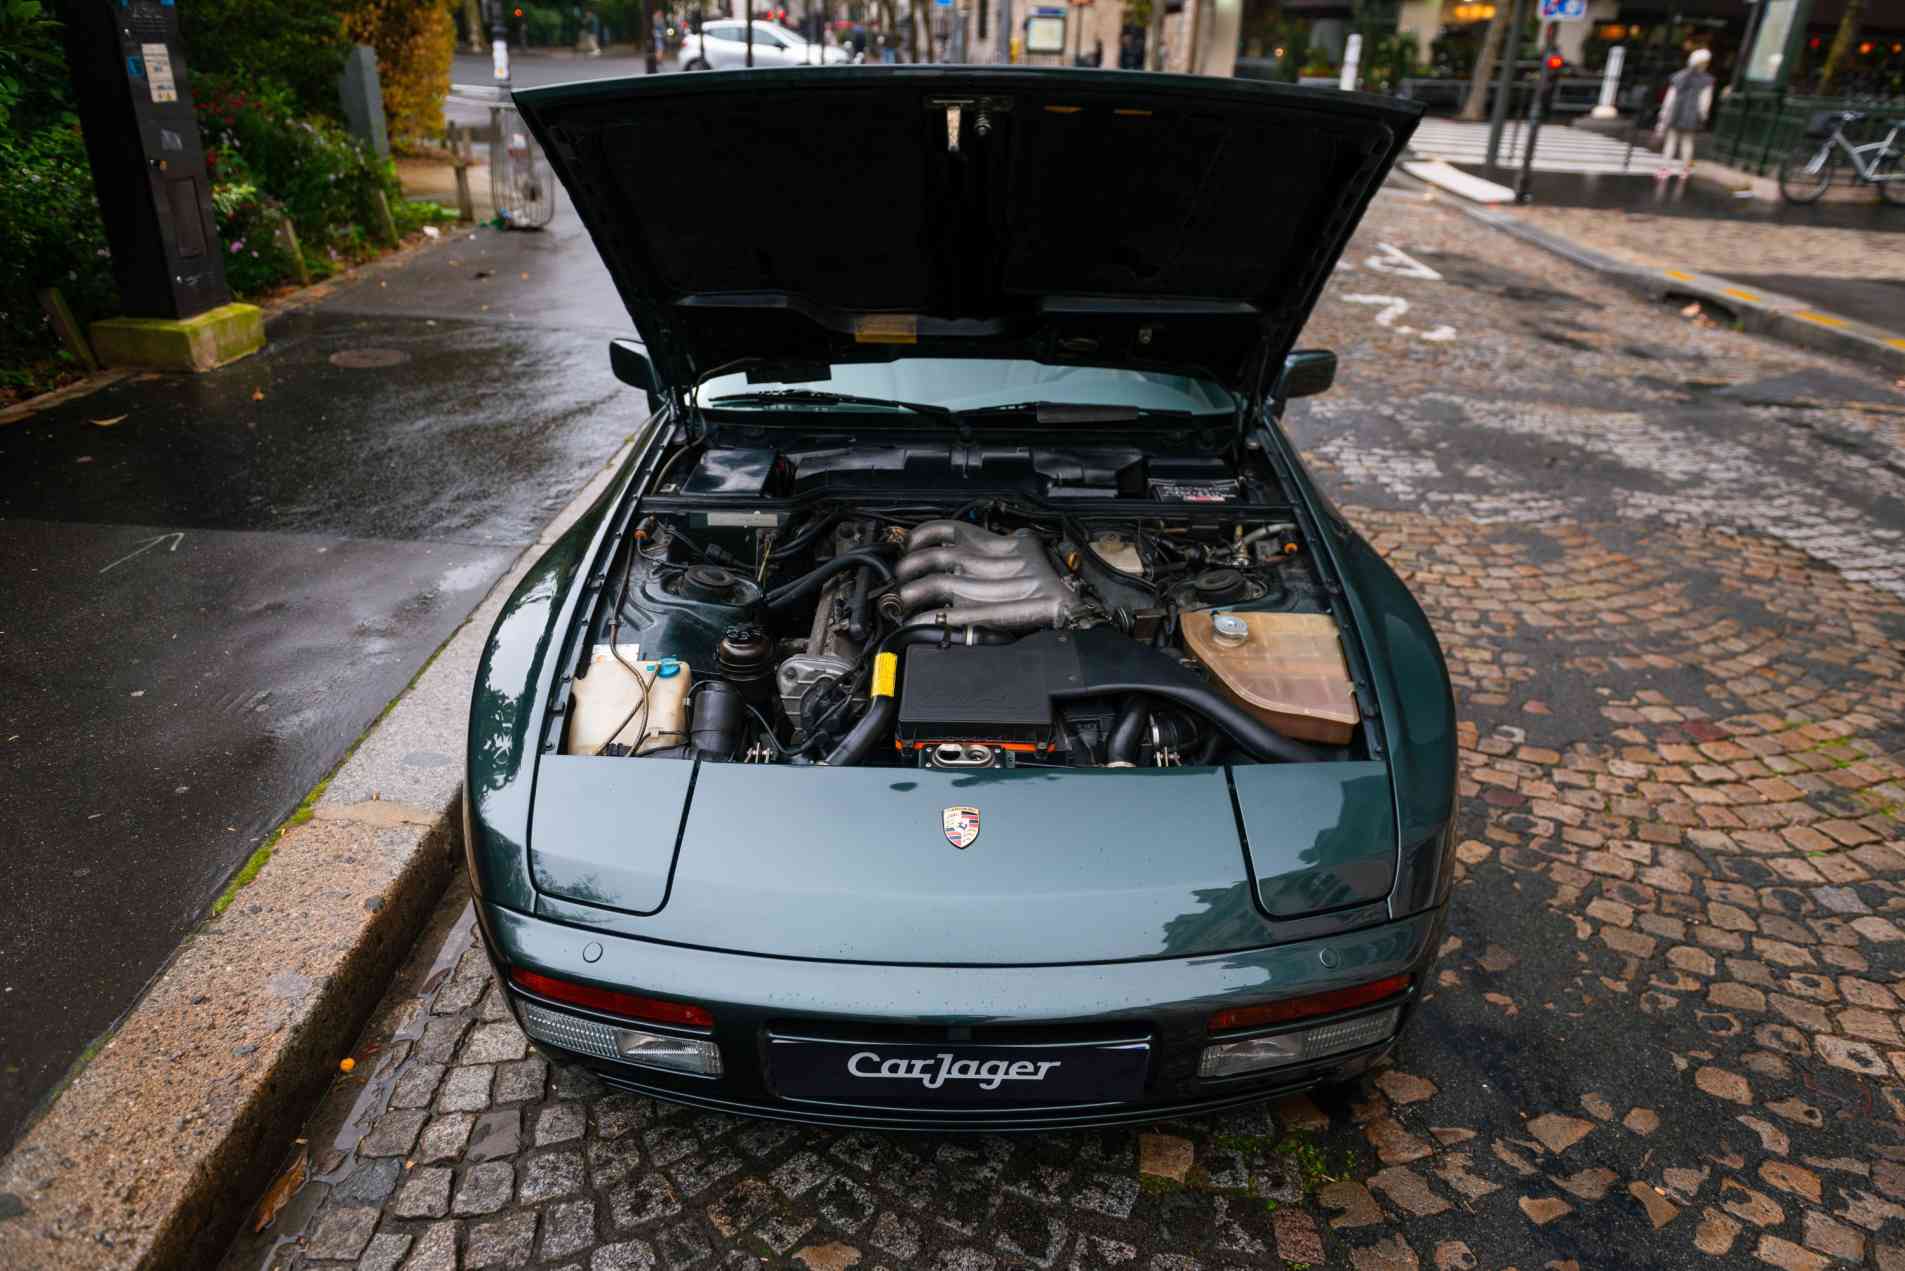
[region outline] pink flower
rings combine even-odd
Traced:
[[[229,249],[232,254],[238,254],[244,247],[244,242],[241,238],[232,242]]]

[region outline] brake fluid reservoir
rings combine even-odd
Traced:
[[[592,653],[588,673],[575,681],[571,698],[571,717],[565,754],[597,755],[609,741],[638,754],[686,743],[686,704],[692,676],[687,664],[675,659],[637,660],[638,648],[622,645],[619,659],[609,645],[596,645]]]
[[[1336,623],[1327,614],[1195,611],[1182,613],[1181,626],[1187,647],[1232,699],[1284,736],[1332,745],[1347,745],[1360,718]]]

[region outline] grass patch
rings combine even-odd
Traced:
[[[1300,1184],[1306,1192],[1313,1191],[1326,1184],[1345,1180],[1351,1177],[1357,1164],[1356,1153],[1347,1149],[1343,1152],[1340,1165],[1331,1167],[1326,1149],[1303,1134],[1292,1134],[1277,1145],[1276,1151],[1288,1158]]]
[[[246,860],[211,907],[210,916],[215,918],[223,914],[235,899],[239,891],[252,882],[272,855],[278,843],[289,830],[304,824],[312,818],[316,806],[331,782],[331,776],[327,776],[311,789],[285,822],[270,834],[267,838]]]

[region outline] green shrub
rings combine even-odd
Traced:
[[[0,127],[23,133],[52,122],[71,107],[58,21],[47,14],[38,0],[0,0]]]
[[[111,313],[117,302],[110,261],[81,132],[70,116],[24,136],[0,129],[0,171],[8,174],[0,183],[0,227],[4,227],[4,250],[0,250],[0,367],[18,369],[58,354],[58,341],[41,309],[36,290],[57,285],[82,322]]]
[[[298,113],[334,115],[339,111],[338,81],[349,46],[344,36],[340,6],[331,0],[191,0],[178,6],[187,64],[194,73],[195,93],[198,77],[208,76],[245,84],[252,93],[280,97]]]
[[[201,82],[196,105],[214,185],[250,185],[264,192],[290,218],[307,252],[320,260],[337,261],[361,256],[369,242],[375,192],[382,191],[394,204],[401,192],[392,166],[331,121],[295,118],[284,113],[269,100],[235,90],[225,82]]]

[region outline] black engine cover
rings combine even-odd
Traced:
[[[1077,685],[1077,656],[1070,634],[1047,631],[1030,634],[1008,645],[915,645],[906,651],[897,730],[902,741],[962,740],[1051,744],[1059,738],[1052,700],[1055,693]]]

